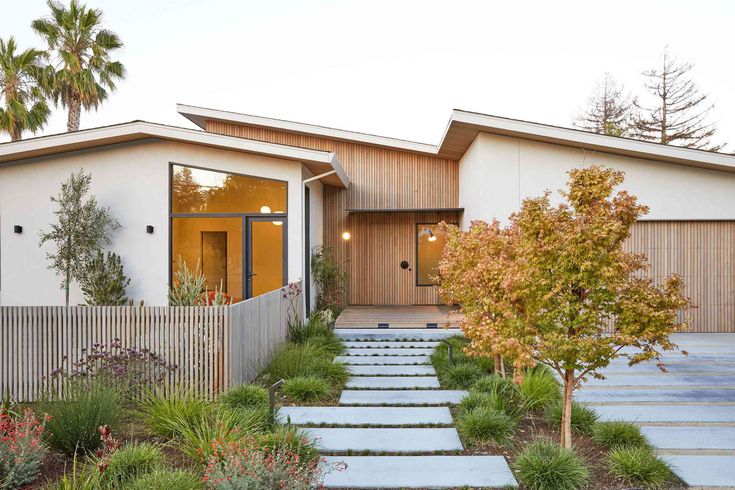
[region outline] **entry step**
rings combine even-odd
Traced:
[[[462,390],[344,390],[341,395],[339,403],[342,405],[364,405],[368,406],[383,405],[439,405],[458,404],[463,398],[467,396],[467,392]]]
[[[374,348],[370,349],[360,348],[347,348],[344,355],[351,356],[367,356],[371,357],[382,356],[429,356],[434,352],[434,348],[413,348],[409,349],[401,348],[392,348],[378,349]]]
[[[430,364],[430,357],[425,355],[419,355],[417,356],[339,356],[335,357],[335,362],[351,365],[402,365],[425,364]]]
[[[327,456],[323,462],[326,472],[323,485],[327,488],[380,489],[398,488],[429,489],[466,488],[498,488],[517,487],[517,483],[504,457],[500,456]],[[345,469],[333,470],[340,465]]]
[[[350,374],[357,376],[436,376],[436,371],[432,365],[348,365],[347,367]]]
[[[329,452],[364,451],[377,452],[404,453],[416,453],[442,451],[460,451],[464,449],[456,429],[452,428],[307,428],[303,430],[309,438],[314,440],[320,451]]]
[[[369,350],[372,349],[398,349],[433,348],[437,347],[442,342],[432,341],[344,341],[343,344],[346,348],[357,348]]]
[[[394,329],[390,328],[384,329],[375,328],[363,329],[338,329],[334,330],[335,334],[340,338],[347,341],[360,341],[364,340],[369,341],[438,341],[461,333],[459,329],[445,329],[441,328],[431,329]]]
[[[380,426],[440,425],[453,425],[453,420],[448,407],[282,407],[278,412],[278,420],[282,423],[290,423],[296,425],[320,425],[353,426],[371,425]]]
[[[438,378],[434,376],[407,376],[403,377],[397,376],[357,376],[349,379],[345,386],[346,388],[361,389],[427,389],[441,388]]]

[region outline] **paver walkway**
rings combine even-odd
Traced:
[[[623,360],[616,361],[604,371],[606,380],[591,380],[574,396],[577,400],[588,404],[600,414],[602,420],[625,420],[638,423],[650,441],[672,465],[678,476],[692,487],[735,488],[735,334],[676,334],[674,340],[689,356],[671,353],[664,356],[667,372],[661,372],[653,362],[629,367]]]
[[[340,407],[283,407],[278,414],[280,421],[302,426],[315,439],[330,468],[337,462],[344,463],[346,469],[327,472],[324,483],[327,488],[496,488],[516,487],[517,483],[503,456],[465,456],[456,454],[464,449],[453,423],[448,406],[459,402],[467,393],[459,390],[441,390],[429,356],[441,339],[454,335],[453,331],[426,329],[346,329],[335,331],[343,340],[347,351],[337,361],[346,363],[352,375],[340,397]]]

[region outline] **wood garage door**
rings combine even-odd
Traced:
[[[697,307],[691,313],[690,332],[735,332],[735,221],[646,221],[635,224],[631,237],[625,246],[628,250],[643,253],[648,257],[651,267],[647,274],[658,282],[671,273],[678,273],[684,281],[687,293]]]

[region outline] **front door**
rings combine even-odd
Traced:
[[[247,298],[251,298],[280,288],[285,285],[287,281],[286,260],[285,253],[287,249],[286,244],[286,221],[282,218],[247,217],[245,229],[247,246],[246,253]]]

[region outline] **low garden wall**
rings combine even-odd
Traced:
[[[59,369],[73,372],[75,362],[94,349],[95,345],[107,346],[117,342],[121,347],[152,352],[175,367],[166,373],[169,382],[181,384],[210,399],[225,387],[251,381],[267,361],[271,353],[287,336],[288,312],[282,289],[229,306],[178,306],[174,307],[122,306],[0,306],[0,399],[8,398],[19,401],[34,401],[51,380],[51,373]]]

